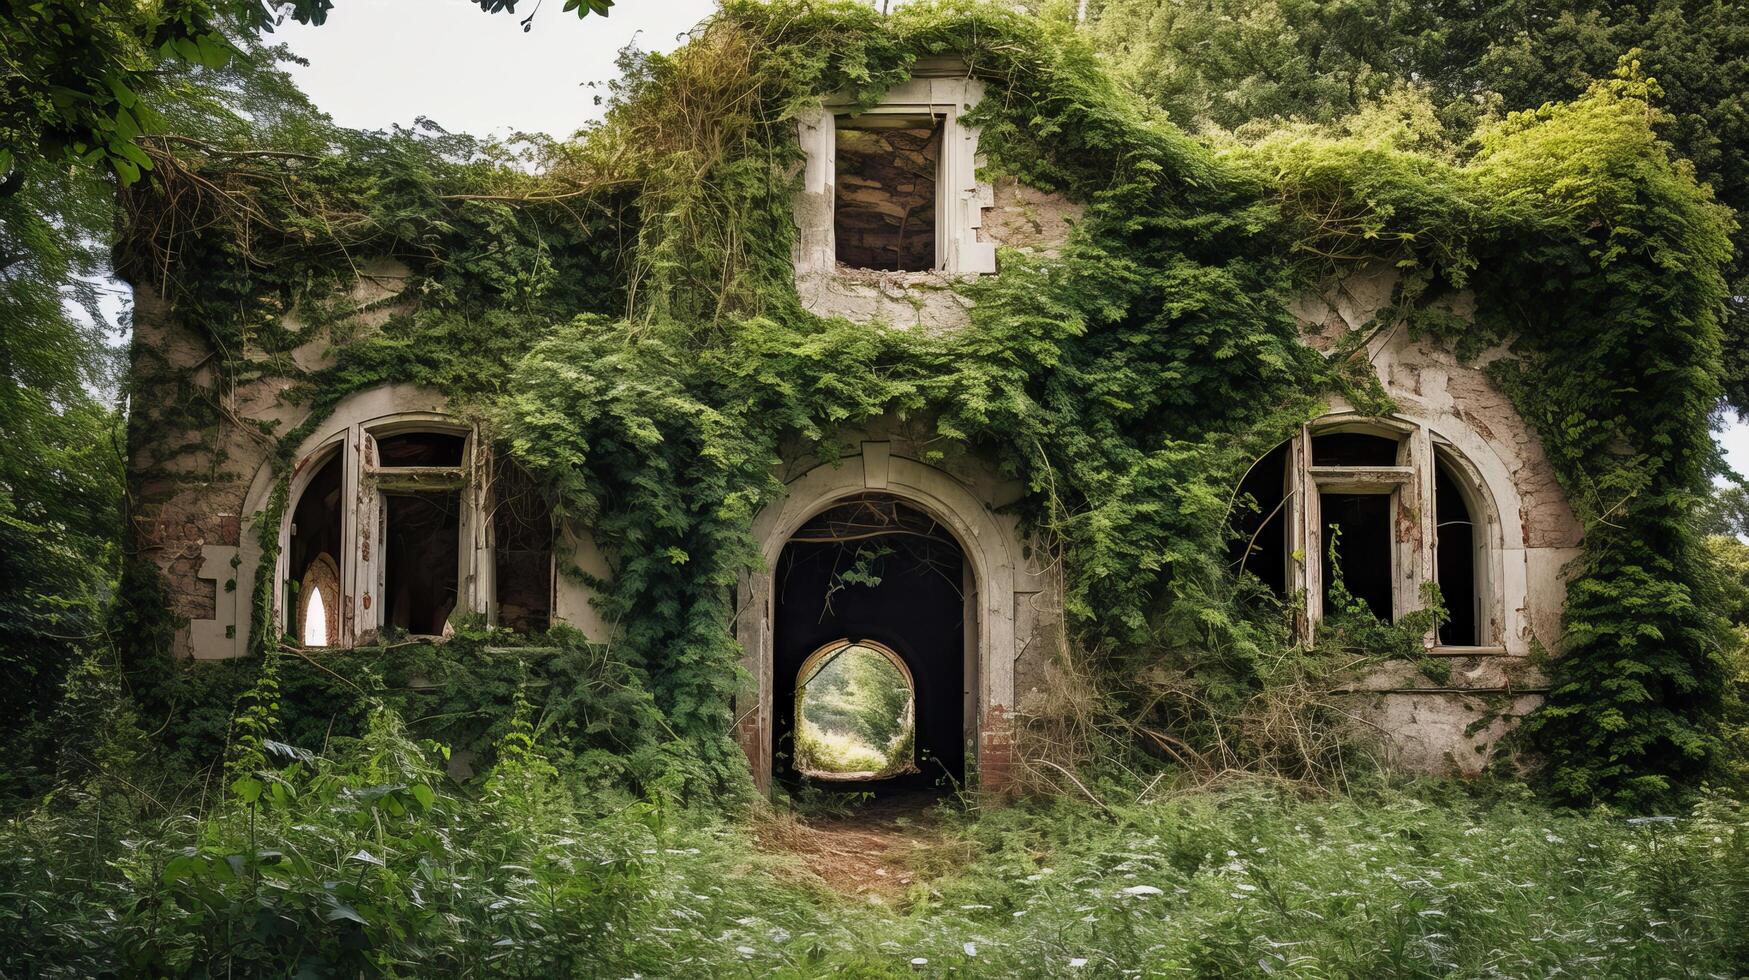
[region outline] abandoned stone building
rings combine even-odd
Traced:
[[[438,392],[396,383],[348,395],[307,430],[282,483],[263,426],[283,434],[306,422],[309,404],[286,397],[290,383],[266,372],[217,394],[231,417],[211,451],[157,463],[190,435],[165,421],[179,391],[138,394],[133,434],[136,543],[164,574],[180,625],[175,652],[201,661],[244,656],[254,629],[282,632],[313,648],[358,646],[385,634],[442,637],[461,613],[525,631],[563,622],[604,641],[614,628],[592,601],[591,581],[613,574],[589,527],[552,521],[476,431]],[[1474,773],[1499,737],[1540,698],[1533,651],[1559,648],[1566,565],[1579,553],[1580,529],[1537,440],[1478,361],[1463,362],[1438,344],[1389,329],[1367,340],[1368,361],[1398,410],[1385,418],[1362,415],[1340,401],[1253,467],[1241,487],[1259,506],[1237,526],[1234,560],[1292,603],[1303,635],[1314,635],[1326,605],[1331,537],[1339,534],[1346,588],[1387,621],[1416,610],[1436,582],[1452,615],[1424,644],[1452,670],[1439,682],[1407,662],[1357,676],[1346,695],[1401,767]],[[1062,631],[1061,578],[1006,508],[1023,489],[971,455],[938,466],[896,416],[841,434],[852,453],[825,463],[801,452],[780,467],[786,491],[751,527],[764,564],[741,575],[734,625],[749,686],[734,706],[737,734],[760,784],[784,776],[798,674],[822,649],[870,643],[898,660],[914,690],[917,747],[996,789],[1007,780],[1013,725],[1050,682],[1047,666]],[[797,291],[808,310],[885,329],[945,333],[966,328],[970,301],[952,285],[997,272],[999,249],[1050,255],[1074,232],[1082,206],[1007,178],[982,177],[978,129],[964,118],[986,93],[961,62],[921,60],[912,79],[856,113],[831,99],[797,124],[805,162],[795,203]],[[1325,350],[1367,325],[1391,299],[1393,271],[1360,265],[1292,306],[1307,345]],[[145,283],[138,284],[136,371],[177,369],[196,387],[217,385],[210,345]],[[879,583],[821,604],[832,583],[819,549],[853,535],[909,535],[926,543]],[[357,265],[355,333],[392,315],[408,269],[386,258]],[[328,364],[333,342],[314,330],[290,356],[306,371]]]

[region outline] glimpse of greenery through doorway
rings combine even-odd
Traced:
[[[837,780],[867,780],[915,772],[915,689],[909,670],[897,653],[877,643],[845,639],[828,644],[806,659],[798,675],[796,699],[796,768],[809,777]]]

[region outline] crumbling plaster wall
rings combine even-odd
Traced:
[[[970,325],[972,303],[958,289],[970,277],[939,272],[898,272],[855,268],[835,263],[830,269],[798,270],[797,286],[804,308],[818,315],[842,317],[861,322],[876,322],[933,333],[950,332]],[[1084,207],[1057,194],[1028,186],[1009,176],[977,183],[982,221],[976,240],[999,248],[1047,256],[1058,254],[1081,217]]]
[[[1450,678],[1437,681],[1409,662],[1390,664],[1351,679],[1347,686],[1362,723],[1385,734],[1390,761],[1405,768],[1475,773],[1493,756],[1498,738],[1539,703],[1547,685],[1534,654],[1559,652],[1568,568],[1581,554],[1582,531],[1539,441],[1487,373],[1486,364],[1510,354],[1499,348],[1463,363],[1448,348],[1428,338],[1414,339],[1407,327],[1373,322],[1391,303],[1398,276],[1386,267],[1365,267],[1340,277],[1319,292],[1304,295],[1292,306],[1308,344],[1327,352],[1356,330],[1372,333],[1361,351],[1402,414],[1446,438],[1479,470],[1500,507],[1502,580],[1494,586],[1503,595],[1507,627],[1499,649],[1468,651],[1449,656],[1433,651],[1450,669]],[[1473,315],[1474,297],[1461,293],[1450,300],[1452,312],[1464,317]],[[1338,401],[1332,411],[1349,408]]]
[[[218,369],[219,352],[148,285],[136,285],[131,374],[129,443],[132,537],[141,557],[161,569],[177,627],[173,653],[198,659],[225,659],[247,652],[255,582],[261,552],[257,528],[276,480],[270,464],[280,436],[306,422],[309,407],[290,396],[296,381],[274,370],[266,357],[252,352],[228,381]],[[280,321],[288,330],[309,335],[288,354],[298,370],[315,371],[332,365],[335,335],[356,338],[378,328],[403,307],[396,298],[411,280],[405,265],[387,259],[360,263],[357,279],[341,300],[350,314],[327,326],[311,326],[297,309],[285,311]],[[450,407],[439,393],[404,385],[388,385],[346,398],[297,452],[300,462],[351,421],[402,415],[448,416]],[[599,639],[607,630],[592,605],[588,588],[567,574],[555,575],[554,618]],[[587,534],[561,527],[556,555],[560,569],[571,563],[594,575],[608,574],[608,564]]]

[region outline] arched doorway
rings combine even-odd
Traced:
[[[772,678],[776,687],[772,770],[780,780],[819,779],[838,787],[864,790],[955,786],[964,780],[975,664],[968,667],[968,598],[977,592],[961,546],[948,528],[926,511],[889,493],[865,492],[839,500],[812,517],[790,536],[774,569]],[[888,656],[910,689],[910,743],[901,759],[890,760],[886,753],[903,738],[904,718],[882,719],[879,715],[907,710],[895,704],[885,713],[876,702],[884,692],[875,675],[859,688],[846,679],[832,695],[837,714],[861,714],[861,726],[847,721],[831,731],[836,754],[880,759],[864,770],[850,764],[841,772],[808,757],[821,752],[821,732],[800,715],[809,683],[821,683],[821,667],[866,651],[874,653],[869,669]]]
[[[962,687],[960,761],[968,788],[1001,794],[1011,786],[1017,665],[1035,663],[1044,647],[1041,622],[1056,606],[1055,587],[1023,543],[1016,517],[999,512],[999,484],[991,472],[979,478],[974,463],[957,475],[905,455],[887,441],[864,441],[859,454],[811,466],[787,481],[784,495],[757,515],[752,530],[763,564],[742,574],[737,593],[734,627],[748,684],[735,698],[734,736],[746,752],[756,786],[768,790],[777,776],[778,714],[794,699],[778,694],[778,687],[794,684],[795,672],[777,669],[777,598],[785,583],[778,569],[792,538],[815,518],[846,501],[869,495],[887,495],[939,524],[961,551]],[[822,637],[820,643],[847,637],[843,633]]]

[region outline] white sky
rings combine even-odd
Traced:
[[[587,84],[614,78],[616,53],[629,43],[643,50],[672,51],[679,37],[715,10],[714,0],[621,0],[606,19],[593,15],[581,19],[563,10],[563,0],[518,0],[516,14],[485,14],[470,0],[337,0],[324,26],[309,27],[289,21],[275,31],[310,67],[286,66],[300,87],[342,127],[381,128],[427,116],[449,130],[495,136],[516,130],[567,136],[601,113]],[[532,29],[525,33],[520,22],[533,12]]]
[[[562,10],[564,0],[519,0],[517,14],[486,15],[470,0],[338,0],[325,25],[316,29],[288,22],[277,35],[311,65],[288,67],[297,82],[340,126],[381,129],[425,115],[452,131],[501,135],[516,130],[545,132],[562,138],[601,114],[588,83],[613,78],[617,51],[629,43],[646,50],[672,51],[681,35],[714,10],[714,0],[620,0],[608,18],[579,18]],[[1733,469],[1749,474],[1749,426],[1733,421],[1719,437]],[[525,33],[519,21],[534,12],[533,29]]]

